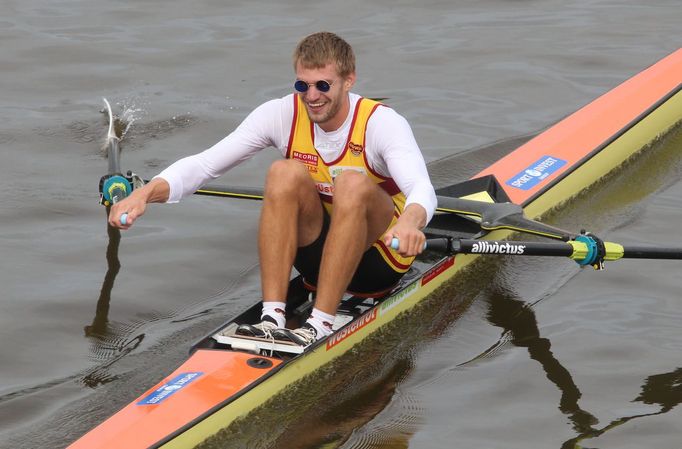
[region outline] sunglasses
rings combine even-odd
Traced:
[[[301,80],[296,80],[294,84],[294,89],[300,93],[304,93],[308,91],[309,87],[314,85],[318,91],[324,93],[329,92],[333,83],[334,82],[329,82],[325,80],[320,80],[313,83],[307,83]]]

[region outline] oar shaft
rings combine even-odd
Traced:
[[[121,174],[120,161],[120,156],[119,139],[116,137],[109,137],[108,144],[107,152],[108,160],[108,174]]]
[[[455,239],[452,243],[453,253],[472,254],[512,255],[519,256],[565,256],[577,261],[590,260],[592,256],[590,248],[586,242],[574,240],[569,242],[532,242],[510,241],[493,241],[466,239]],[[655,259],[682,259],[682,248],[675,248],[640,246],[622,246],[616,243],[604,242],[603,260],[612,261],[624,258]]]
[[[543,223],[528,219],[523,214],[523,209],[518,205],[510,203],[491,203],[459,198],[437,195],[438,206],[437,211],[441,212],[452,213],[468,216],[480,222],[481,228],[488,231],[500,229],[507,229],[524,233],[538,235],[558,240],[567,241],[574,238],[574,234]],[[261,200],[265,197],[262,189],[249,187],[232,186],[206,185],[195,192],[195,194],[219,197]]]
[[[235,186],[229,189],[221,186],[206,185],[195,192],[195,194],[209,196],[224,197],[257,200],[263,200],[263,193],[262,189],[256,188]]]
[[[648,246],[635,246],[629,245],[624,248],[624,258],[654,259],[682,259],[682,248],[646,247]]]

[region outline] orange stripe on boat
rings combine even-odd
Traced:
[[[475,176],[480,177],[491,174],[495,175],[512,202],[519,204],[526,204],[547,186],[550,181],[579,166],[578,162],[630,125],[633,119],[649,109],[679,85],[682,72],[682,49],[679,49],[659,62],[631,78],[531,140]],[[534,164],[556,164],[547,177],[532,183],[532,188],[522,182],[517,183],[521,188],[511,185],[521,177],[524,170],[530,172],[530,178],[541,173],[534,169]]]
[[[165,379],[72,445],[68,449],[121,449],[148,448],[203,415],[229,398],[233,398],[279,364],[281,360],[240,352],[208,350],[198,350],[179,368]],[[250,359],[264,359],[270,362],[265,368],[249,366]]]

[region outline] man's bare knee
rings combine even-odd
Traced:
[[[301,163],[290,160],[278,160],[271,164],[267,174],[265,189],[271,195],[277,195],[293,191],[299,188],[302,183],[310,184],[311,181],[306,169]]]
[[[363,208],[370,205],[370,201],[377,188],[376,184],[363,174],[352,170],[348,170],[337,176],[334,181],[334,205],[335,209],[338,207]]]

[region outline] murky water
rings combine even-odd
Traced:
[[[148,178],[182,155],[201,150],[220,139],[260,102],[289,93],[292,76],[290,54],[299,37],[322,28],[338,32],[354,45],[358,59],[357,93],[382,98],[409,119],[438,186],[465,179],[515,146],[680,47],[682,11],[678,0],[543,2],[474,1],[438,2],[230,2],[204,1],[173,4],[153,0],[133,2],[3,1],[0,19],[0,149],[0,250],[2,257],[0,308],[0,448],[63,447],[152,385],[182,362],[192,342],[259,297],[255,229],[259,203],[194,197],[176,206],[154,206],[135,229],[122,235],[117,254],[109,252],[104,209],[97,204],[97,182],[108,166],[101,147],[106,133],[101,97],[106,96],[130,126],[123,140],[123,167]],[[681,323],[679,262],[625,261],[610,264],[606,272],[581,271],[570,261],[502,260],[485,265],[465,309],[456,297],[439,299],[403,324],[410,341],[382,356],[383,371],[354,386],[334,386],[306,417],[307,439],[278,439],[277,447],[414,448],[471,447],[679,448]],[[624,242],[681,246],[682,133],[678,131],[596,193],[573,203],[551,220],[571,229],[585,227]],[[223,178],[225,184],[260,186],[273,152],[265,152]]]

